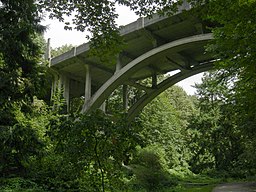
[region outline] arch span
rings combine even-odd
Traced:
[[[151,90],[143,95],[128,111],[128,121],[132,121],[146,105],[150,102],[156,97],[167,89],[180,81],[181,81],[189,77],[197,74],[203,72],[210,70],[213,66],[213,63],[211,62],[201,65],[194,68],[189,71],[184,72],[180,72],[172,76],[171,76],[159,84],[156,88]]]
[[[214,39],[211,33],[206,34],[195,35],[175,40],[153,49],[145,53],[133,60],[118,71],[100,87],[88,101],[84,105],[82,112],[88,112],[97,108],[103,103],[118,86],[124,84],[128,84],[129,78],[133,75],[138,71],[150,65],[151,60],[155,58],[157,59],[161,57],[167,57],[175,53],[179,53],[186,49],[190,48],[194,46],[195,49],[202,49],[202,46],[205,46],[208,41]],[[207,57],[207,61],[205,60],[201,61],[201,60],[189,62],[190,58],[186,57],[187,64],[184,66],[179,65],[177,62],[173,61],[173,70],[179,69],[182,71],[177,74],[162,82],[136,102],[136,104],[130,108],[129,113],[129,119],[131,120],[145,105],[162,92],[172,85],[188,77],[207,70],[211,69],[211,64],[208,62],[212,59]]]

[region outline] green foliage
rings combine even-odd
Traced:
[[[158,145],[154,145],[156,146],[149,146],[145,148],[140,149],[138,154],[137,156],[129,167],[135,175],[134,187],[141,187],[147,191],[158,191],[171,186],[175,185],[175,182],[168,172],[168,168],[166,160],[166,155],[164,150]]]
[[[254,144],[255,137],[251,135],[251,133],[246,131],[240,124],[241,120],[240,118],[241,112],[236,111],[238,104],[235,97],[236,93],[233,88],[233,82],[221,82],[222,79],[219,72],[212,72],[205,75],[203,79],[203,83],[200,85],[196,85],[199,102],[200,113],[192,117],[189,127],[191,134],[190,145],[191,149],[194,153],[190,161],[190,164],[193,171],[197,173],[204,172],[211,172],[216,175],[216,171],[222,173],[222,177],[226,177],[230,176],[235,177],[246,177],[253,173],[255,164],[251,163],[256,159],[249,154],[255,153],[252,147]]]
[[[131,125],[126,124],[124,117],[113,117],[105,115],[102,111],[97,111],[90,114],[80,114],[76,116],[67,116],[63,115],[51,120],[49,135],[54,145],[53,151],[49,151],[49,154],[41,160],[41,165],[35,166],[35,170],[43,170],[34,176],[38,180],[43,182],[42,184],[49,186],[54,189],[63,190],[71,190],[98,191],[111,190],[121,188],[123,183],[121,169],[123,163],[127,163],[135,148],[141,140],[137,133],[141,127],[135,124]]]
[[[0,136],[0,176],[3,177],[27,176],[31,160],[40,158],[44,153],[47,140],[44,136],[48,119],[48,110],[44,102],[36,98],[44,98],[46,92],[44,88],[48,87],[47,83],[45,63],[42,58],[43,52],[43,41],[41,35],[45,28],[39,24],[41,17],[38,8],[33,0],[28,1],[0,1],[0,127],[1,131]],[[19,181],[15,182],[18,186]]]
[[[60,47],[54,48],[56,49],[51,49],[51,56],[52,58],[60,55],[71,50],[74,46],[70,44],[68,45],[66,44]]]
[[[36,105],[37,100],[33,96],[43,97],[45,94],[43,87],[47,87],[45,76],[46,69],[42,59],[42,39],[39,34],[45,29],[40,24],[40,16],[34,1],[1,1],[0,12],[0,80],[0,127],[1,131],[0,138],[0,148],[1,176],[24,175],[29,166],[30,158],[41,154],[44,146],[44,139],[42,138],[45,121],[43,115],[45,115],[44,108]],[[42,114],[40,114],[37,110],[41,110]]]
[[[78,97],[80,98],[71,98],[70,101],[69,111],[72,115],[72,113],[77,114],[81,112],[82,110],[82,109],[84,102],[84,98],[82,97]]]
[[[43,90],[47,83],[46,70],[42,56],[42,43],[38,34],[45,28],[40,25],[42,5],[54,17],[64,22],[64,16],[75,13],[74,23],[79,31],[87,30],[92,33],[92,54],[98,54],[103,60],[114,61],[124,42],[119,36],[118,28],[115,23],[117,16],[115,12],[115,3],[127,6],[141,16],[157,12],[161,14],[173,12],[181,1],[128,1],[124,0],[84,1],[67,2],[58,0],[48,1],[1,1],[0,4],[0,135],[0,170],[1,176],[14,178],[0,180],[2,190],[22,191],[41,190],[39,185],[53,191],[77,190],[82,191],[104,191],[125,190],[125,180],[130,178],[124,174],[123,167],[130,167],[135,175],[132,180],[136,185],[149,191],[158,191],[175,183],[169,173],[183,176],[191,174],[190,170],[200,173],[205,172],[224,177],[230,176],[245,177],[255,174],[255,147],[256,143],[255,130],[255,73],[255,1],[192,0],[195,5],[204,4],[200,13],[205,18],[220,25],[214,31],[215,40],[208,50],[214,53],[219,60],[217,67],[226,69],[205,76],[202,85],[198,85],[198,111],[190,98],[178,87],[171,88],[153,101],[145,108],[141,116],[143,131],[140,124],[127,124],[124,116],[116,116],[115,111],[121,100],[121,89],[118,89],[113,98],[108,99],[113,116],[108,116],[98,111],[91,114],[64,114],[61,90],[54,96],[52,107],[47,107],[45,103],[34,96],[41,98],[46,94]],[[129,104],[134,103],[142,93],[130,88]],[[144,146],[136,156],[135,149],[138,145]],[[80,100],[73,105],[74,111],[79,108]],[[63,52],[70,47],[66,46],[55,52]],[[21,176],[35,179],[24,179],[16,176]],[[72,24],[66,23],[68,29]],[[199,191],[201,187],[192,189]],[[183,191],[178,186],[177,191]]]
[[[107,101],[107,113],[113,114],[111,113],[117,113],[121,111],[126,112],[123,105],[123,95],[124,87],[127,85],[121,85],[123,86],[119,86],[110,96]],[[131,107],[145,92],[141,90],[136,89],[136,88],[131,86],[127,86],[127,104],[128,104],[127,108]],[[145,80],[138,82],[145,85],[146,86],[148,86],[148,80],[150,79],[145,79]]]
[[[0,191],[5,192],[24,192],[32,191],[35,192],[41,192],[45,191],[41,188],[34,182],[30,180],[21,178],[20,177],[16,177],[14,178],[4,179],[0,179]]]
[[[30,113],[23,113],[19,104],[12,105],[11,109],[9,108],[13,115],[14,122],[12,126],[4,125],[0,126],[1,130],[0,141],[0,164],[1,176],[24,175],[29,167],[30,161],[34,156],[40,156],[42,155],[46,140],[43,136],[44,136],[46,130],[46,126],[48,122],[47,117],[47,110],[43,101],[37,100],[35,97],[33,104],[30,109]]]
[[[47,0],[42,0],[38,2],[41,9],[50,13],[50,18],[57,18],[59,21],[64,22],[66,30],[70,30],[75,29],[82,32],[86,31],[90,33],[87,37],[87,39],[91,39],[90,46],[90,52],[91,56],[95,56],[95,55],[103,61],[108,62],[114,64],[116,60],[116,55],[120,53],[122,49],[125,45],[123,39],[120,35],[119,28],[116,23],[116,19],[119,17],[116,11],[116,5],[126,6],[128,7],[137,14],[141,16],[149,16],[154,13],[158,13],[161,15],[172,14],[178,10],[178,6],[184,2],[182,0],[174,1],[156,0],[152,1],[138,0],[140,1],[134,0],[130,1],[124,0],[110,0],[94,1],[90,0],[84,1],[73,1],[71,2],[59,0],[53,0],[50,2]],[[72,20],[66,19],[71,15],[75,17]]]
[[[213,185],[208,185],[204,186],[192,187],[187,187],[179,186],[173,189],[172,192],[212,192],[212,191],[215,186]]]
[[[42,60],[42,51],[39,43],[37,37],[45,28],[39,25],[40,19],[39,13],[36,6],[32,0],[27,2],[19,1],[1,1],[0,14],[0,54],[3,61],[0,67],[1,81],[0,87],[1,89],[0,100],[2,107],[6,102],[19,101],[27,97],[31,98],[35,95],[39,95],[43,89],[39,88],[44,79],[44,66],[39,64]]]
[[[189,174],[190,172],[188,168],[187,160],[190,158],[190,153],[188,150],[186,142],[186,129],[188,122],[188,117],[194,113],[194,108],[193,104],[190,99],[182,89],[174,86],[154,99],[151,103],[146,106],[141,115],[141,117],[144,129],[141,133],[145,139],[145,143],[148,145],[157,144],[161,145],[165,152],[168,158],[167,160],[169,168],[173,170],[173,174]]]
[[[256,1],[243,1],[237,0],[233,1],[229,0],[227,1],[214,1],[209,4],[206,16],[212,21],[220,23],[222,27],[214,29],[215,40],[213,45],[209,47],[209,51],[213,52],[220,61],[216,63],[218,68],[224,68],[220,77],[227,83],[231,79],[233,79],[233,87],[232,91],[236,94],[233,95],[236,105],[234,109],[237,113],[237,119],[240,119],[239,126],[243,126],[246,132],[250,132],[253,137],[255,136],[255,120],[255,104],[254,100],[255,96],[255,73],[256,75],[255,61],[256,55],[254,50],[255,48],[255,43],[256,39],[254,33],[256,29],[255,20],[255,13]]]
[[[114,90],[114,91],[110,96],[107,101],[106,112],[109,114],[114,114],[118,112],[119,111],[124,111],[123,107],[122,98],[123,86],[119,86],[118,88]],[[129,96],[128,96],[129,98],[131,97]]]

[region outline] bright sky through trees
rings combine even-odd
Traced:
[[[47,18],[43,23],[43,24],[48,26],[48,29],[44,35],[46,39],[51,38],[51,47],[56,48],[66,44],[79,45],[85,42],[86,42],[85,34],[82,32],[74,30],[70,31],[64,30],[64,23],[60,23],[57,19],[52,20]],[[118,14],[119,12],[119,17],[117,21],[117,24],[121,26],[121,25],[125,25],[137,20],[138,16],[131,12],[128,7],[122,6],[118,6],[117,9]]]

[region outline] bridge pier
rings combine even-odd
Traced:
[[[124,84],[122,86],[122,94],[123,106],[123,110],[126,111],[128,110],[128,86]],[[115,73],[118,73],[122,68],[121,54],[118,54],[117,57],[116,68]]]
[[[84,97],[84,102],[82,112],[85,112],[87,109],[88,102],[91,100],[92,94],[92,73],[90,65],[86,64],[85,66],[84,64],[85,74],[85,80]],[[104,101],[99,108],[100,109],[104,112],[106,111],[106,101]]]
[[[105,114],[106,110],[106,102],[105,100],[101,106],[100,105],[100,110],[102,110]]]
[[[117,74],[118,70],[119,72],[122,67],[121,59],[121,55],[119,53],[117,56],[116,69],[115,74],[116,72]]]
[[[91,96],[91,72],[90,67],[89,65],[85,65],[85,70],[86,74],[85,81],[85,85],[84,100],[84,105],[86,105],[86,103],[90,100]]]
[[[70,106],[70,80],[67,76],[62,74],[61,77],[63,92],[63,96],[66,102],[66,108],[67,112],[69,112]]]
[[[53,78],[51,90],[51,100],[52,100],[55,94],[57,89],[58,89],[58,76],[55,72],[53,75]]]
[[[128,86],[127,85],[123,85],[123,110],[126,111],[128,110]]]
[[[70,99],[70,80],[66,75],[62,73],[58,73],[54,72],[53,75],[53,79],[51,91],[51,99],[53,99],[55,94],[60,93],[65,100],[66,104],[66,108],[67,112],[69,111]]]

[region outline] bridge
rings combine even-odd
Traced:
[[[176,14],[169,17],[156,15],[151,18],[140,18],[136,21],[125,26],[120,29],[120,34],[124,39],[126,46],[117,57],[115,64],[103,63],[99,58],[95,57],[89,56],[89,43],[83,44],[61,55],[51,59],[50,66],[55,73],[54,81],[52,87],[52,91],[62,87],[63,89],[63,95],[67,102],[67,107],[69,107],[70,99],[76,97],[84,96],[84,103],[82,112],[88,112],[101,107],[104,111],[105,102],[114,90],[121,86],[123,90],[123,109],[127,111],[128,115],[128,120],[131,121],[148,103],[162,92],[171,86],[184,79],[194,75],[211,69],[213,65],[213,57],[205,51],[205,47],[209,41],[213,39],[207,24],[192,14],[189,14],[191,8],[188,3],[184,3]],[[142,96],[132,103],[128,103],[128,90],[132,87],[143,92]],[[159,82],[158,75],[169,74],[163,81]],[[149,79],[150,85],[146,85],[142,83],[144,79]]]

